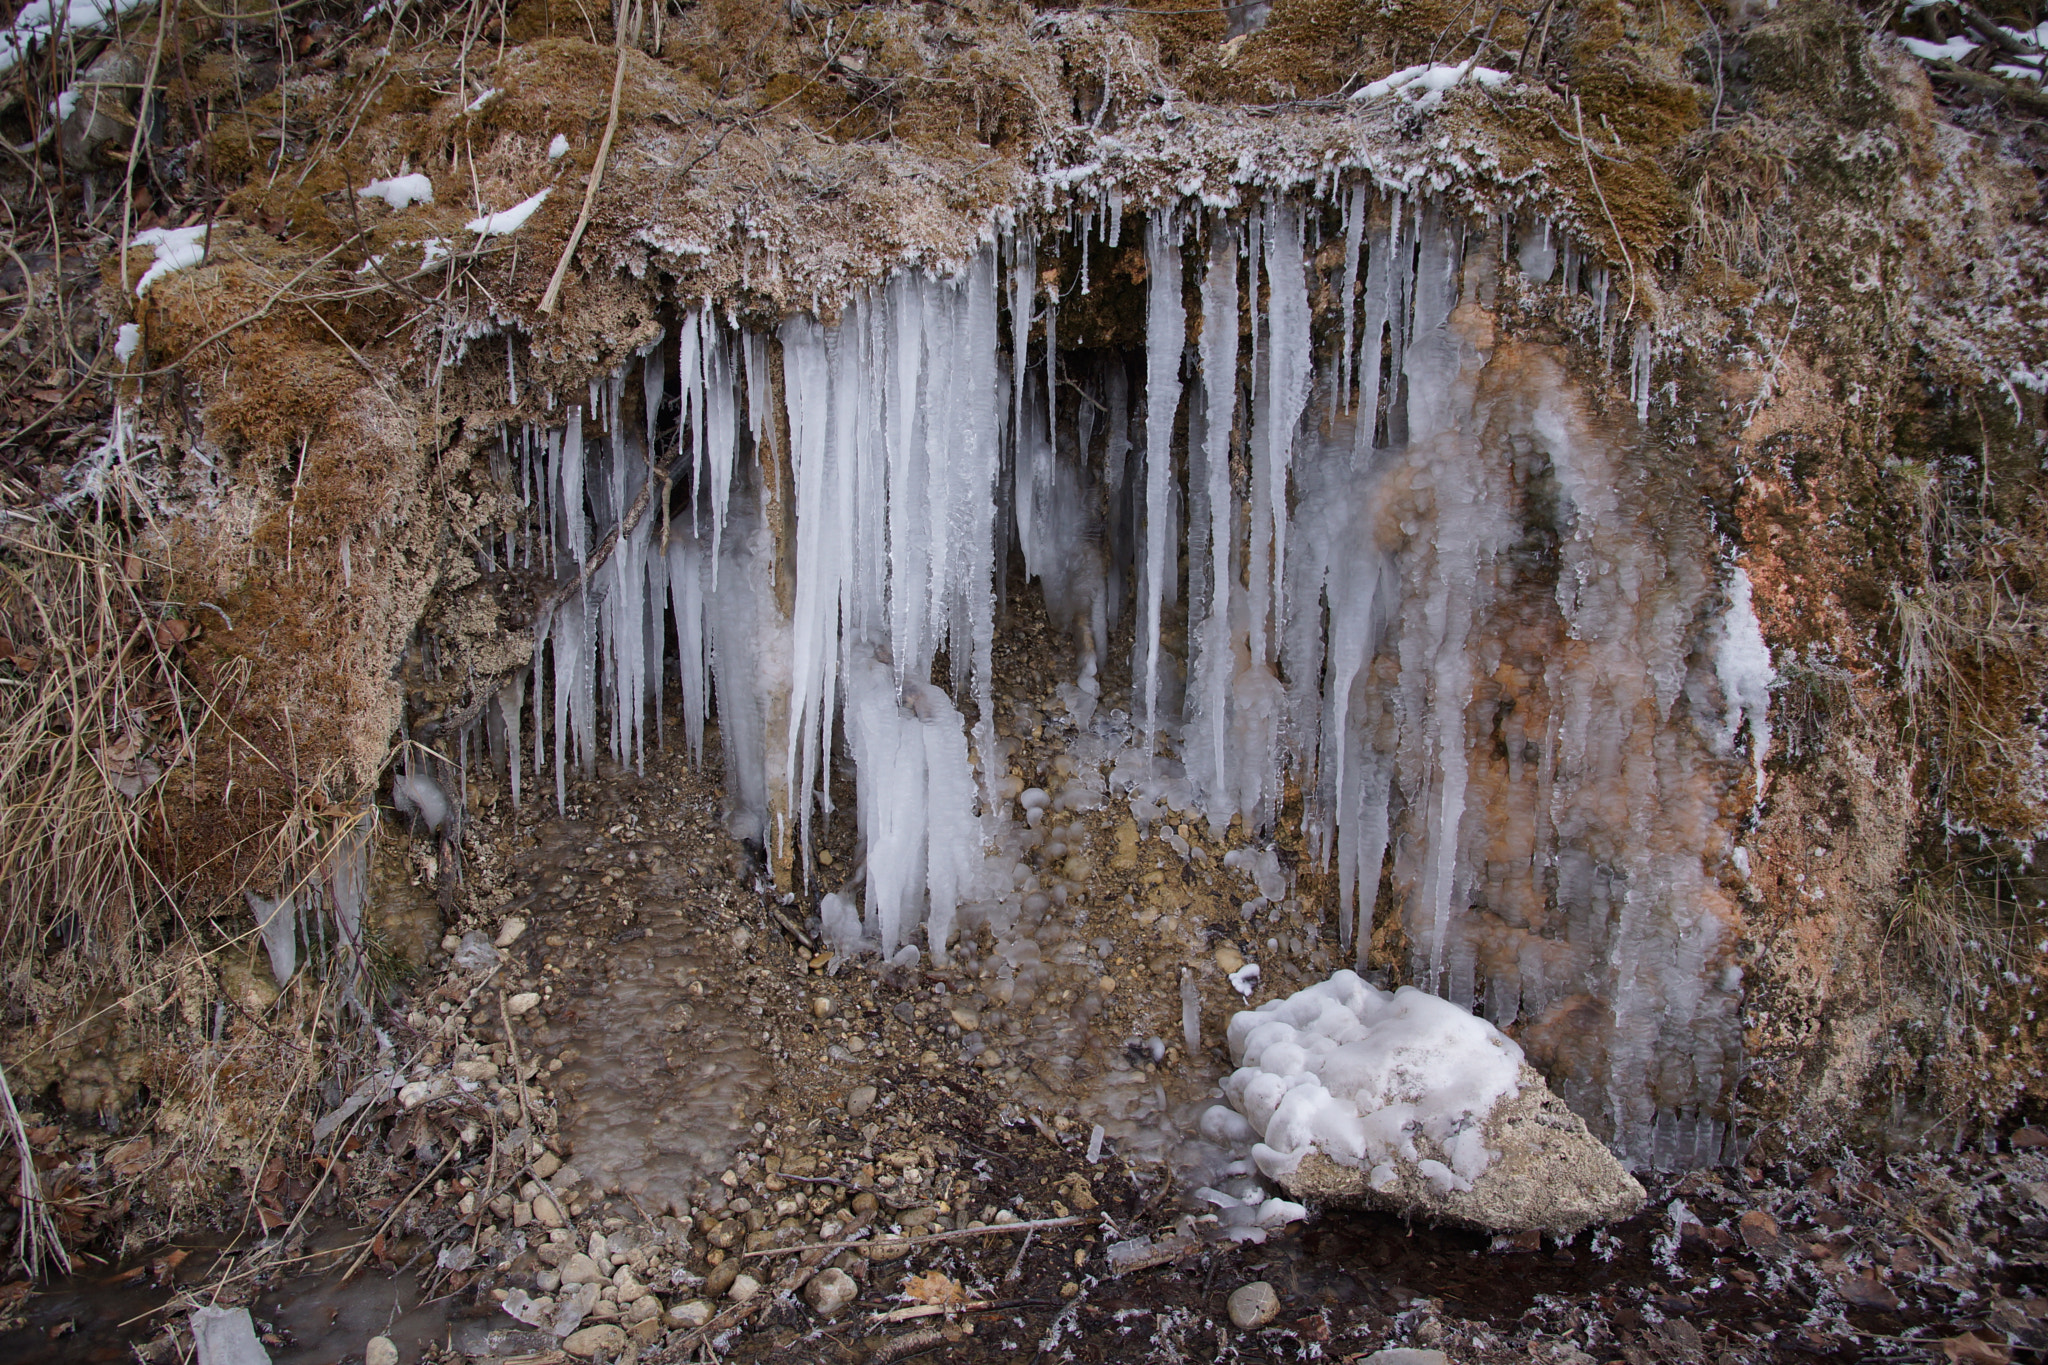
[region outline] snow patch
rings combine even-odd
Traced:
[[[358,190],[358,198],[379,199],[394,211],[402,211],[415,203],[433,204],[434,194],[431,180],[427,175],[415,173],[374,181]]]
[[[1389,995],[1347,970],[1289,996],[1233,1016],[1227,1040],[1238,1069],[1222,1083],[1225,1097],[1259,1137],[1251,1152],[1261,1172],[1276,1178],[1292,1171],[1313,1150],[1342,1165],[1372,1170],[1377,1181],[1396,1158],[1410,1162],[1445,1193],[1470,1188],[1498,1155],[1484,1144],[1482,1126],[1499,1101],[1517,1095],[1522,1049],[1491,1025],[1439,997],[1406,986]],[[1425,1160],[1413,1141],[1418,1132],[1431,1140],[1449,1161]],[[1220,1115],[1212,1125],[1221,1133],[1234,1126]]]
[[[1424,64],[1408,67],[1363,87],[1349,97],[1355,101],[1372,101],[1393,93],[1421,108],[1431,108],[1440,103],[1445,93],[1468,78],[1487,88],[1498,88],[1508,82],[1511,73],[1475,65],[1469,62],[1462,64]]]
[[[123,323],[119,328],[114,349],[114,354],[117,361],[125,366],[136,353],[140,346],[142,337],[140,325],[133,323]]]
[[[550,161],[558,160],[570,150],[570,144],[565,135],[557,133],[552,139],[547,150],[547,156]]]
[[[30,0],[15,16],[5,32],[0,32],[0,73],[10,70],[21,61],[31,44],[47,44],[55,34],[59,6],[51,0]],[[63,28],[72,32],[95,30],[141,6],[145,0],[72,0],[64,9]]]
[[[471,220],[466,225],[469,230],[485,237],[502,236],[514,232],[527,221],[551,193],[551,188],[544,188],[536,194],[509,208]]]
[[[143,296],[152,284],[165,275],[198,264],[204,259],[208,226],[202,224],[179,229],[151,228],[135,235],[132,240],[133,245],[154,247],[154,262],[137,283],[135,292],[138,298]]]

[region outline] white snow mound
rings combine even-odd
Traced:
[[[1238,1069],[1222,1083],[1226,1097],[1257,1138],[1251,1154],[1262,1172],[1275,1179],[1291,1173],[1312,1150],[1349,1168],[1376,1168],[1397,1157],[1418,1165],[1442,1194],[1468,1190],[1497,1156],[1483,1141],[1482,1126],[1500,1100],[1516,1097],[1523,1052],[1489,1023],[1439,997],[1406,986],[1390,995],[1347,970],[1285,998],[1233,1015],[1227,1040]],[[1449,1159],[1421,1161],[1412,1136],[1427,1135]],[[1214,1128],[1226,1132],[1239,1126],[1212,1110]]]
[[[549,196],[550,189],[545,189],[509,208],[471,220],[467,225],[467,229],[484,237],[507,235],[521,227]]]
[[[154,262],[138,281],[135,292],[138,298],[143,296],[153,283],[164,275],[199,264],[204,258],[208,228],[204,223],[194,226],[174,229],[159,227],[137,233],[131,240],[131,245],[153,247]]]
[[[431,180],[427,175],[415,173],[374,181],[358,190],[358,197],[380,199],[395,211],[401,211],[416,203],[433,204],[434,194]]]

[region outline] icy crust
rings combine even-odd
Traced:
[[[1341,1164],[1366,1170],[1375,1190],[1393,1186],[1396,1160],[1409,1163],[1442,1194],[1469,1191],[1499,1154],[1485,1144],[1482,1125],[1500,1101],[1517,1095],[1523,1050],[1492,1025],[1437,996],[1405,986],[1390,994],[1375,988],[1348,969],[1290,996],[1232,1016],[1227,1039],[1237,1069],[1222,1085],[1229,1102],[1260,1138],[1251,1152],[1262,1173],[1276,1178],[1291,1174],[1312,1151]],[[1224,1135],[1236,1135],[1228,1116],[1218,1116],[1215,1127]],[[1419,1135],[1444,1159],[1427,1156],[1415,1143]]]
[[[1233,1108],[1213,1107],[1201,1121],[1206,1138],[1243,1151],[1294,1200],[1356,1204],[1496,1231],[1539,1229],[1561,1235],[1631,1215],[1642,1205],[1644,1191],[1525,1061],[1521,1048],[1490,1025],[1447,1001],[1412,988],[1383,993],[1346,970],[1325,981],[1232,1017],[1227,1040],[1238,1069],[1222,1085]]]

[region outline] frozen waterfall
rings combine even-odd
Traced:
[[[789,890],[829,894],[827,938],[896,955],[915,943],[942,962],[967,910],[1019,895],[1001,839],[1015,798],[994,724],[1004,596],[1029,583],[1071,651],[1058,697],[1100,747],[1088,799],[1128,800],[1142,824],[1170,805],[1254,843],[1293,819],[1337,940],[1362,969],[1375,942],[1403,956],[1406,978],[1509,1029],[1567,1099],[1636,1163],[1683,1166],[1720,1157],[1739,1052],[1733,795],[1760,783],[1770,670],[1739,573],[1721,565],[1699,515],[1648,476],[1649,330],[1606,399],[1555,344],[1510,337],[1501,316],[1539,301],[1595,338],[1619,335],[1601,270],[1543,223],[1469,220],[1434,202],[1353,184],[1228,210],[1192,204],[1085,216],[1075,254],[1046,223],[1014,231],[950,275],[906,273],[848,303],[838,317],[745,330],[708,304],[681,312],[658,342],[554,416],[505,430],[502,469],[521,514],[502,554],[549,586],[529,678],[500,685],[491,722],[512,767],[565,784],[568,768],[642,761],[667,668],[675,668],[691,756],[717,721],[735,834],[758,844]],[[852,778],[863,859],[844,885],[807,887],[813,824],[828,811],[838,757]],[[1141,284],[1121,333],[1081,307],[1115,266]]]

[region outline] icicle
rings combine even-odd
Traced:
[[[1229,688],[1236,667],[1231,637],[1232,601],[1236,578],[1231,566],[1234,541],[1230,449],[1238,386],[1239,293],[1238,280],[1240,237],[1234,220],[1220,216],[1212,221],[1204,282],[1200,360],[1206,401],[1203,462],[1210,556],[1206,617],[1189,623],[1195,647],[1194,717],[1203,733],[1189,739],[1188,756],[1209,797],[1211,827],[1219,835],[1230,819],[1224,794],[1229,785]]]
[[[1251,658],[1256,665],[1269,659],[1269,628],[1275,636],[1286,609],[1284,591],[1288,522],[1288,477],[1297,427],[1307,398],[1312,374],[1312,349],[1299,208],[1289,204],[1268,204],[1264,258],[1268,287],[1268,337],[1263,431],[1254,437],[1249,620]]]
[[[505,736],[508,775],[512,806],[516,809],[521,805],[521,786],[523,755],[521,751],[521,717],[524,701],[526,679],[524,671],[514,673],[510,681],[500,688],[496,698],[500,725]]]
[[[1179,559],[1166,542],[1172,533],[1172,434],[1181,392],[1180,368],[1186,327],[1178,214],[1170,208],[1153,212],[1147,222],[1146,255],[1148,266],[1145,529],[1144,600],[1140,618],[1143,665],[1143,723],[1148,757],[1156,747],[1162,602],[1169,565]]]
[[[1355,295],[1359,284],[1358,269],[1366,215],[1367,190],[1363,185],[1353,185],[1346,201],[1345,252],[1338,296],[1343,319],[1342,351],[1331,403],[1332,417],[1349,405],[1357,379],[1354,352],[1354,330],[1357,314]]]
[[[1651,402],[1653,363],[1654,329],[1647,321],[1636,326],[1633,341],[1631,364],[1631,389],[1639,421],[1647,421]]]
[[[508,404],[515,409],[519,403],[519,394],[517,382],[513,337],[509,331],[505,334],[508,387]]]

